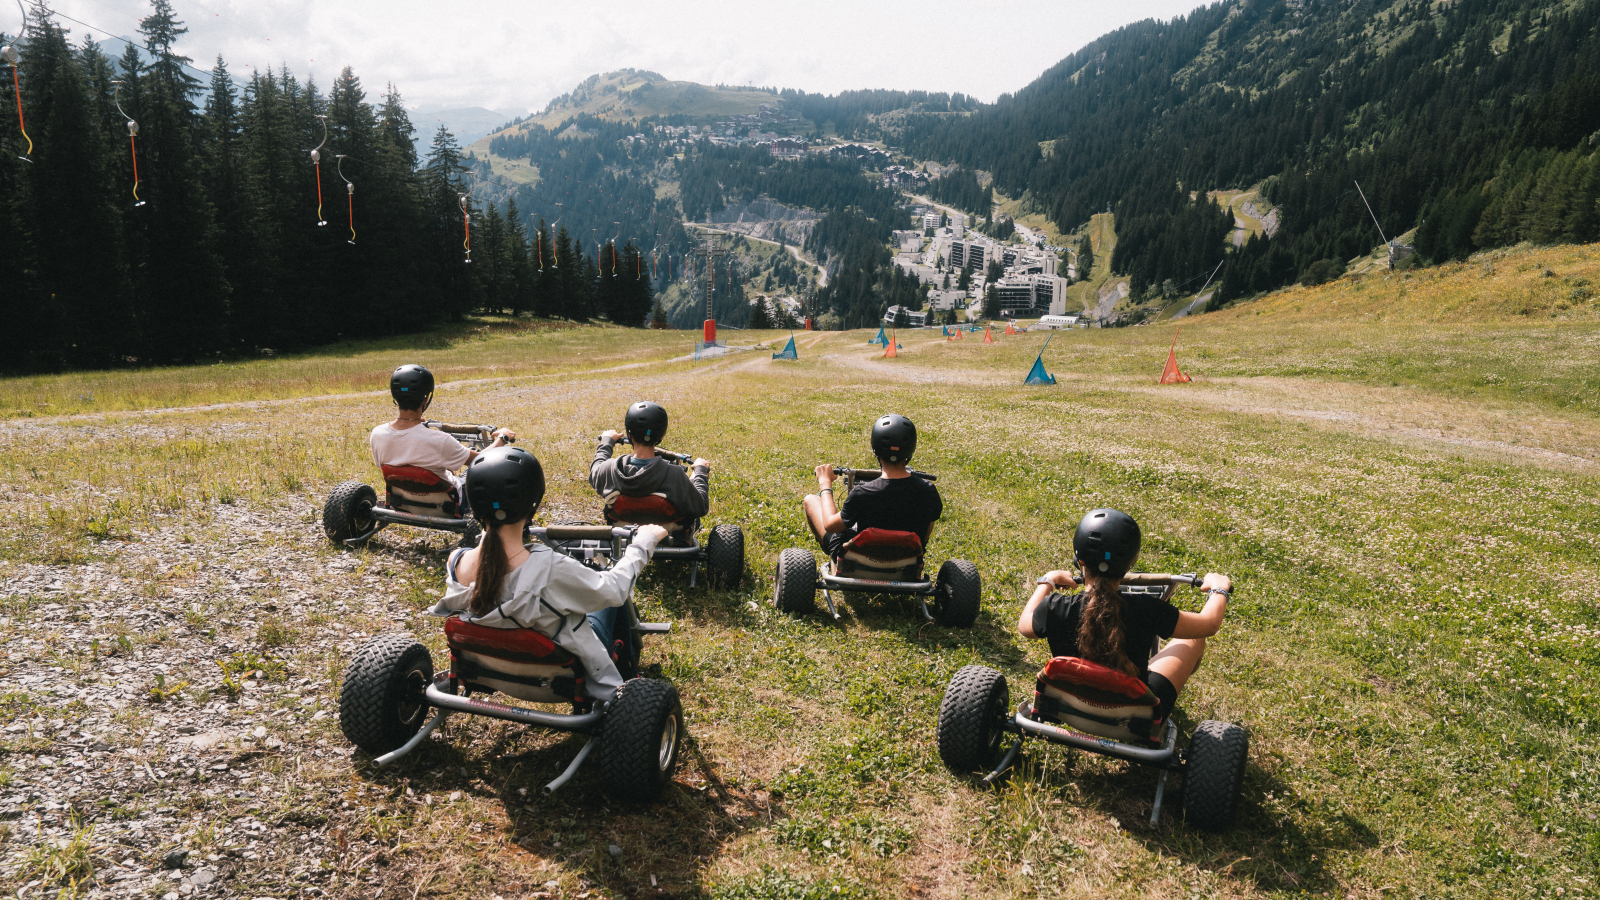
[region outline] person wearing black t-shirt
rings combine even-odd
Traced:
[[[1141,529],[1131,517],[1115,509],[1095,509],[1085,516],[1074,535],[1074,554],[1086,577],[1083,593],[1056,593],[1056,588],[1073,589],[1078,584],[1069,572],[1057,570],[1043,576],[1019,618],[1018,629],[1023,638],[1047,638],[1053,657],[1079,657],[1144,680],[1160,701],[1156,717],[1163,720],[1171,711],[1179,693],[1199,665],[1205,650],[1205,639],[1219,633],[1233,585],[1227,575],[1208,573],[1200,586],[1209,595],[1201,613],[1183,612],[1164,600],[1149,596],[1126,596],[1119,594],[1120,582],[1137,557],[1141,543]],[[1157,638],[1172,640],[1152,657]]]
[[[874,423],[870,444],[883,472],[880,478],[852,487],[842,509],[837,507],[833,495],[834,470],[831,464],[820,465],[815,469],[820,491],[803,498],[808,527],[831,559],[859,531],[872,528],[916,533],[926,548],[932,524],[942,516],[942,500],[937,489],[931,482],[912,475],[907,467],[916,448],[917,436],[914,424],[904,416],[886,414]]]

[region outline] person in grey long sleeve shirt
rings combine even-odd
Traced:
[[[656,455],[654,451],[666,434],[667,414],[658,404],[642,402],[630,407],[625,418],[626,433],[610,430],[602,433],[590,469],[590,483],[603,499],[616,492],[628,497],[643,497],[658,493],[663,494],[687,523],[697,520],[709,513],[709,490],[710,462],[702,458],[693,460],[692,476],[681,467]],[[631,443],[632,453],[613,459],[616,444],[625,438]]]

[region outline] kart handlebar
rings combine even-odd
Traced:
[[[882,469],[857,469],[839,465],[835,465],[832,470],[837,477],[850,477],[853,481],[874,480],[882,475]],[[931,482],[938,480],[936,475],[913,469],[909,469],[910,474]]]
[[[1198,587],[1204,579],[1195,573],[1175,574],[1151,573],[1127,573],[1121,580],[1121,584],[1138,586],[1187,585]]]
[[[693,462],[694,457],[688,454],[677,453],[659,448],[654,448],[654,454],[667,460],[682,463],[687,465]]]
[[[555,540],[611,540],[615,538],[632,538],[638,526],[627,527],[602,525],[557,525],[559,526],[535,527],[529,528],[526,533],[530,536]]]
[[[454,424],[435,421],[426,421],[425,425],[445,433],[455,434],[475,435],[495,430],[488,426],[464,424]]]
[[[497,429],[494,425],[454,424],[428,420],[423,423],[425,427],[433,428],[444,433],[459,437],[476,438],[486,447],[493,442],[493,434]],[[507,444],[515,444],[515,438],[507,437],[503,442]]]

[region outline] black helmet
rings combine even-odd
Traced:
[[[435,384],[433,376],[429,370],[419,365],[409,364],[398,367],[391,375],[390,387],[392,396],[401,409],[420,409],[429,396],[433,393]]]
[[[668,429],[668,415],[665,409],[657,403],[646,401],[641,401],[630,406],[625,415],[625,432],[631,440],[649,446],[654,446],[660,443]]]
[[[1120,578],[1130,569],[1139,554],[1142,539],[1139,525],[1128,515],[1115,509],[1101,508],[1092,510],[1082,519],[1075,533],[1073,543],[1076,558],[1084,564],[1086,573],[1111,578]]]
[[[545,492],[545,478],[541,464],[533,454],[520,447],[502,447],[490,449],[477,456],[467,470],[465,483],[467,495],[474,517],[490,526],[530,519],[542,500]]]
[[[874,454],[880,460],[901,465],[908,465],[917,445],[917,435],[915,425],[906,417],[894,413],[883,416],[875,422],[871,434],[871,447]]]

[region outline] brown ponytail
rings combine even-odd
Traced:
[[[508,551],[500,534],[500,527],[487,523],[478,546],[478,567],[470,604],[470,610],[474,617],[481,617],[497,606],[502,588],[509,573]]]
[[[1087,660],[1137,676],[1138,670],[1126,654],[1124,626],[1121,616],[1120,579],[1088,576],[1085,585],[1085,601],[1077,635],[1079,651]]]

